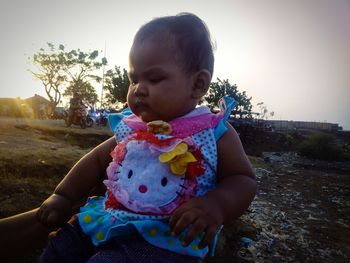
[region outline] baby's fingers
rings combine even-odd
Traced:
[[[199,248],[203,248],[210,245],[210,244],[214,238],[218,230],[218,227],[216,226],[209,226],[205,232],[205,234],[198,246]]]
[[[172,229],[176,226],[177,222],[181,216],[182,214],[180,213],[176,210],[170,218],[169,221],[169,225],[170,229]]]
[[[203,219],[197,219],[189,228],[186,236],[184,240],[183,245],[186,246],[190,244],[193,240],[203,232],[204,232],[207,227],[208,227],[208,223]]]
[[[195,214],[190,212],[185,212],[187,213],[182,214],[177,220],[172,222],[172,226],[171,224],[170,227],[175,236],[177,236],[182,232],[184,231],[186,227],[187,227],[196,219],[196,215]]]

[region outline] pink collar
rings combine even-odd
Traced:
[[[223,118],[224,114],[223,112],[219,112],[218,114],[214,114],[210,112],[209,108],[205,106],[201,106],[196,108],[189,113],[181,117],[175,119],[169,122],[172,128],[172,132],[170,135],[174,136],[183,137],[190,136],[203,130],[216,127],[220,120]],[[123,119],[126,124],[133,130],[147,131],[147,124],[135,115],[133,114],[128,116]]]

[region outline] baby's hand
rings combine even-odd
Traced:
[[[199,244],[199,248],[203,248],[211,243],[220,226],[223,222],[223,215],[217,203],[211,198],[207,196],[193,198],[175,210],[169,221],[169,225],[176,237],[177,236],[188,227],[188,231],[183,243],[184,247],[188,245],[200,234],[204,233],[204,236]]]
[[[44,201],[40,207],[36,215],[39,221],[43,224],[52,227],[56,227],[61,225],[69,219],[71,213],[72,205],[71,201],[69,200],[65,197],[61,195],[57,194],[52,194],[49,198]]]

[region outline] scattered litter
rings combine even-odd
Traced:
[[[308,170],[292,165],[304,162],[297,154],[289,153],[282,154],[266,153],[263,157],[269,157],[270,164],[268,168],[262,167],[255,168],[258,184],[258,190],[257,195],[248,210],[240,219],[244,227],[237,230],[239,244],[236,253],[242,262],[276,262],[349,262],[350,254],[349,233],[350,217],[348,212],[350,208],[350,201],[348,197],[350,181],[348,176],[321,171],[315,166],[315,170]],[[222,261],[208,261],[212,262],[224,262]]]
[[[240,238],[241,242],[241,247],[245,247],[246,248],[250,246],[253,242],[253,240],[247,237],[242,237]]]

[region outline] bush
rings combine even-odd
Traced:
[[[316,159],[325,160],[339,160],[343,158],[343,154],[341,148],[335,144],[334,138],[330,135],[321,133],[317,134],[314,134],[302,142],[298,147],[298,153],[303,156]]]

